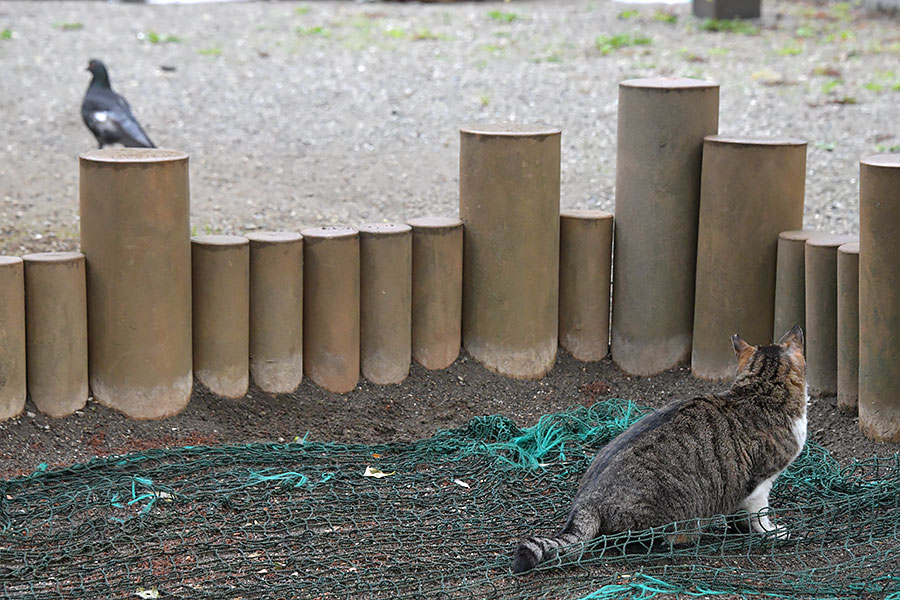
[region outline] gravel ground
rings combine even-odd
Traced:
[[[320,224],[401,221],[426,214],[455,215],[458,206],[458,126],[472,122],[547,122],[563,129],[562,207],[614,209],[617,82],[634,77],[683,76],[711,79],[721,83],[721,134],[800,137],[809,141],[805,225],[841,234],[857,229],[858,159],[878,151],[899,150],[900,19],[867,15],[845,4],[817,5],[766,0],[756,34],[701,31],[687,4],[647,6],[588,0],[459,3],[274,2],[161,6],[91,2],[7,2],[0,5],[0,31],[10,31],[0,43],[5,85],[0,102],[0,253],[77,247],[77,156],[95,143],[80,120],[79,106],[90,77],[83,69],[91,56],[106,60],[114,88],[127,97],[151,138],[160,146],[188,151],[192,160],[192,221],[197,231],[235,233],[258,228],[299,229]],[[598,36],[648,37],[651,43],[601,51],[595,45]]]
[[[457,214],[458,126],[471,122],[547,122],[563,129],[562,207],[613,209],[617,82],[633,77],[687,76],[713,79],[721,84],[721,134],[801,137],[809,141],[806,226],[845,234],[857,229],[858,159],[899,145],[900,20],[867,16],[843,4],[817,6],[766,0],[756,33],[700,31],[687,6],[629,5],[589,0],[438,4],[322,2],[157,6],[87,2],[6,2],[0,6],[0,55],[5,79],[0,105],[0,253],[77,248],[77,155],[95,146],[78,109],[90,76],[83,70],[91,56],[107,61],[114,88],[125,95],[154,142],[189,152],[192,160],[192,221],[197,231],[235,233],[262,228],[293,229],[322,224],[397,221],[427,214]],[[561,351],[557,367],[541,382],[512,381],[489,373],[465,355],[446,371],[430,372],[414,365],[409,379],[400,387],[363,383],[351,394],[336,397],[306,381],[294,395],[272,398],[254,389],[241,400],[221,400],[199,388],[184,414],[159,422],[133,422],[92,402],[76,415],[57,421],[37,413],[30,401],[23,416],[0,424],[0,476],[32,471],[41,462],[65,464],[95,456],[165,445],[288,439],[309,434],[311,439],[370,443],[417,439],[481,414],[502,413],[525,425],[545,413],[616,395],[647,406],[716,388],[691,377],[685,366],[650,379],[626,377],[609,362],[582,364]],[[811,405],[810,432],[842,461],[896,452],[897,445],[875,445],[860,436],[854,419],[835,410],[833,397]],[[652,40],[649,44],[598,50],[597,37],[624,35]]]

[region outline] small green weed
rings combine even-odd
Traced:
[[[176,43],[182,41],[179,37],[169,34],[160,34],[152,30],[145,33],[139,33],[137,38],[143,40],[145,39],[153,44]]]
[[[3,29],[0,33],[0,40],[11,40],[13,36],[13,32],[9,29]]]
[[[58,23],[54,24],[54,28],[60,29],[62,31],[75,31],[84,29],[84,25],[79,22],[68,22],[64,23]]]
[[[639,16],[640,12],[637,10],[628,10],[620,12],[616,17],[621,20],[627,20]]]
[[[842,42],[849,41],[855,38],[855,36],[853,32],[849,30],[842,30],[830,34],[825,38],[827,42],[836,42],[834,41]]]
[[[481,96],[480,96],[479,100],[482,106],[488,106],[490,102],[489,96],[483,95]]]
[[[714,32],[718,32],[735,33],[747,35],[755,35],[759,33],[759,28],[745,21],[737,19],[717,19],[707,18],[699,24],[699,29],[703,31]]]
[[[876,92],[880,92],[884,90],[884,85],[877,82],[872,81],[864,84],[863,87],[870,91]]]
[[[653,20],[669,24],[676,24],[678,19],[677,14],[668,11],[656,10],[653,15]]]
[[[424,28],[419,30],[412,36],[412,40],[416,41],[431,40],[447,40],[452,38],[443,34],[434,33],[429,28]]]
[[[890,153],[900,153],[900,145],[893,145],[889,146],[885,145],[876,145],[876,151],[883,153],[885,152]]]
[[[822,85],[822,89],[823,93],[828,94],[832,93],[838,87],[844,83],[841,79],[830,79]]]
[[[606,55],[617,49],[632,46],[652,45],[652,39],[648,37],[640,35],[624,34],[617,34],[612,36],[598,36],[595,40],[595,47],[599,50],[602,55]]]
[[[300,6],[295,8],[294,12],[299,15],[303,15],[308,14],[311,10],[309,6]]]
[[[819,76],[825,76],[835,78],[840,78],[841,72],[836,68],[832,66],[826,65],[824,66],[818,66],[813,69],[813,74]]]
[[[317,36],[326,38],[330,37],[330,31],[326,28],[322,26],[313,26],[311,27],[297,27],[295,30],[298,35],[303,36]]]
[[[385,34],[389,37],[397,39],[402,39],[407,37],[407,32],[401,29],[395,28],[390,29],[386,30]]]
[[[496,21],[506,23],[511,23],[520,19],[519,15],[515,13],[496,10],[493,10],[488,13],[489,18]]]
[[[810,38],[815,35],[815,31],[813,28],[806,26],[800,26],[795,30],[794,35],[795,37],[804,38]]]
[[[833,142],[816,141],[814,145],[816,149],[824,150],[830,152],[834,150],[836,146]]]
[[[198,50],[198,54],[206,56],[218,56],[222,54],[222,49],[217,47],[212,47],[204,49]]]
[[[776,53],[781,56],[792,56],[800,54],[803,52],[803,48],[800,46],[785,46],[778,49],[777,48]]]

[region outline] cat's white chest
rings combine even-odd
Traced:
[[[807,436],[807,412],[806,408],[808,404],[809,398],[808,393],[804,389],[804,408],[801,416],[793,420],[792,427],[792,432],[794,433],[798,446],[794,458],[801,452],[806,442]]]

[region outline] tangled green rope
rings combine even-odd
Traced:
[[[0,482],[0,596],[7,598],[543,598],[597,599],[716,595],[788,598],[900,598],[900,455],[864,461],[842,469],[821,447],[811,442],[772,490],[773,518],[793,532],[788,541],[735,532],[724,515],[701,523],[695,540],[677,547],[653,530],[599,538],[561,564],[552,562],[523,577],[508,572],[511,552],[520,537],[535,531],[551,532],[564,518],[579,478],[597,449],[646,412],[626,401],[611,401],[543,417],[533,427],[521,428],[503,416],[476,417],[464,427],[413,443],[370,446],[311,442],[163,449],[100,459],[59,469],[43,468],[28,476]]]

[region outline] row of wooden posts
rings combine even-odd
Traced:
[[[709,81],[661,78],[623,81],[619,86],[615,232],[612,215],[601,211],[560,211],[560,129],[543,126],[467,127],[460,131],[460,218],[424,218],[358,227],[319,227],[298,232],[258,232],[240,236],[189,236],[188,155],[172,150],[112,149],[88,152],[80,157],[81,253],[44,253],[0,260],[0,419],[20,413],[28,390],[38,409],[59,417],[82,407],[88,395],[135,418],[159,418],[179,412],[189,401],[194,377],[222,396],[243,396],[250,378],[265,392],[294,391],[304,377],[337,394],[355,389],[360,375],[380,385],[402,382],[413,359],[432,370],[451,365],[462,346],[487,368],[510,377],[540,378],[552,368],[559,344],[580,360],[595,361],[608,355],[627,373],[649,376],[689,360],[696,376],[720,381],[732,376],[735,365],[728,337],[736,331],[752,343],[767,343],[797,323],[806,329],[809,389],[816,394],[838,394],[842,406],[858,407],[862,431],[874,439],[900,441],[900,184],[900,156],[880,155],[860,161],[860,240],[802,230],[807,143],[793,138],[766,139],[718,136],[719,86]]]

